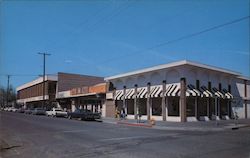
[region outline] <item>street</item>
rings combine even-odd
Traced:
[[[16,157],[21,158],[63,158],[70,157],[79,158],[77,157],[86,158],[90,157],[95,158],[111,158],[109,157],[118,158],[175,158],[183,157],[192,158],[199,157],[216,158],[220,157],[235,158],[250,158],[250,128],[244,128],[237,130],[214,131],[216,132],[186,131],[160,130],[142,127],[135,127],[91,121],[86,121],[70,120],[63,118],[52,118],[44,116],[37,116],[18,113],[6,112],[1,112],[0,129],[1,150],[0,151],[1,158],[12,158]]]

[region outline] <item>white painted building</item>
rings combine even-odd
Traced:
[[[135,71],[113,76],[105,78],[105,79],[109,86],[106,96],[106,103],[103,108],[105,109],[104,117],[114,117],[117,111],[125,112],[128,118],[138,119],[139,115],[142,119],[153,119],[179,122],[218,119],[228,119],[234,117],[236,111],[239,118],[250,118],[250,79],[242,77],[240,73],[212,66],[184,60]]]

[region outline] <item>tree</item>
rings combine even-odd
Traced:
[[[11,85],[10,85],[8,93],[8,102],[7,99],[7,88],[4,88],[4,87],[0,85],[0,106],[3,107],[7,106],[7,102],[9,107],[10,105],[11,107],[12,103],[16,103],[16,93],[14,87]]]

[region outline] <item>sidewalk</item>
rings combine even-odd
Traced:
[[[204,122],[206,121],[190,122],[173,122],[159,121],[155,121],[155,125],[151,125],[148,120],[141,120],[138,124],[138,120],[132,119],[121,120],[114,118],[102,118],[103,122],[106,123],[117,124],[131,126],[135,126],[149,128],[163,130],[174,130],[193,131],[220,131],[236,129],[247,127],[250,127],[250,119],[242,119],[238,120],[236,125],[235,120],[220,120],[216,122],[217,121],[210,121]]]

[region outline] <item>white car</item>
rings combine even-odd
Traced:
[[[11,111],[13,112],[17,112],[18,109],[16,108],[12,108]]]
[[[50,111],[46,111],[46,115],[48,116],[57,117],[66,117],[67,116],[67,112],[66,112],[59,108],[54,108]]]

